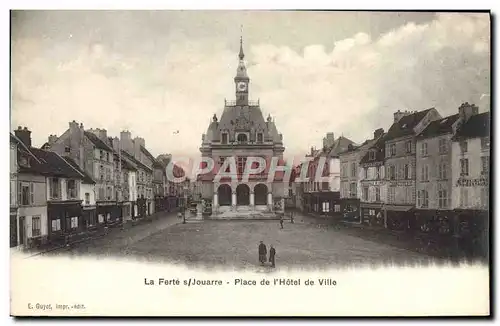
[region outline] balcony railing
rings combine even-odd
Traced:
[[[237,103],[237,101],[233,100],[225,100],[225,106],[235,106]],[[249,99],[248,104],[250,106],[259,106],[260,104],[260,99],[256,101],[250,101]]]

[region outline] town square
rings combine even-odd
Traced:
[[[312,33],[291,39],[282,25],[274,35],[276,44],[256,22],[261,19],[270,27],[274,22],[266,12],[243,16],[238,13],[203,13],[210,27],[205,31],[185,22],[196,21],[194,13],[100,13],[14,12],[13,17],[13,75],[12,128],[10,135],[10,251],[32,255],[109,256],[210,268],[266,270],[285,268],[308,269],[358,266],[419,265],[466,260],[487,262],[489,253],[490,181],[489,15],[478,13],[410,14],[400,16],[363,14],[349,18],[365,27],[349,26],[349,36],[335,31],[325,13],[298,13],[313,30],[318,18],[333,31],[329,38]],[[115,29],[123,19],[155,21],[166,30],[137,25]],[[166,21],[177,17],[187,35],[168,29]],[[226,35],[222,35],[216,22],[222,17],[232,18]],[[55,31],[47,21],[58,22],[75,32]],[[418,44],[430,44],[420,55],[407,59]],[[370,24],[371,18],[389,26],[381,31]],[[138,34],[143,36],[137,48],[129,44]]]

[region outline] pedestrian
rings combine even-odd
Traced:
[[[283,225],[284,221],[282,214],[280,218],[280,223],[281,229],[283,229]]]
[[[260,264],[263,266],[266,260],[267,250],[266,245],[262,242],[264,241],[260,241],[260,243],[258,247],[259,259]]]
[[[276,251],[274,247],[272,246],[274,245],[270,245],[269,260],[270,264],[271,262],[271,267],[274,268],[275,268],[275,259]]]
[[[290,214],[291,223],[293,224],[294,223],[293,212],[292,210]]]

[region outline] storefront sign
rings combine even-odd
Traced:
[[[480,178],[470,179],[461,178],[457,180],[456,186],[459,187],[467,187],[484,186],[488,186],[489,184],[489,180],[484,178]]]
[[[361,164],[361,165],[363,168],[368,167],[375,167],[382,166],[383,164],[382,160],[377,162],[370,162]]]
[[[384,182],[385,181],[366,181],[362,180],[361,183],[366,186],[382,186]]]
[[[407,180],[409,181],[391,181],[389,182],[389,186],[413,186],[414,184],[415,183],[411,180]]]

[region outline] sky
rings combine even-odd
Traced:
[[[482,112],[489,110],[490,78],[490,23],[489,14],[410,12],[230,11],[14,11],[11,20],[11,129],[26,125],[31,130],[33,146],[41,146],[51,134],[61,135],[68,127],[68,122],[74,120],[89,128],[105,128],[110,136],[118,136],[121,130],[129,130],[135,136],[144,137],[146,146],[154,156],[167,152],[177,156],[199,157],[199,147],[214,113],[221,116],[225,99],[234,100],[234,78],[238,61],[239,39],[242,34],[250,84],[250,100],[259,99],[264,115],[271,114],[283,139],[287,157],[304,155],[313,146],[320,147],[326,132],[333,132],[336,137],[342,135],[358,143],[373,137],[373,131],[378,128],[389,129],[396,110],[419,110],[434,107],[444,116],[457,113],[461,102],[476,103]]]

